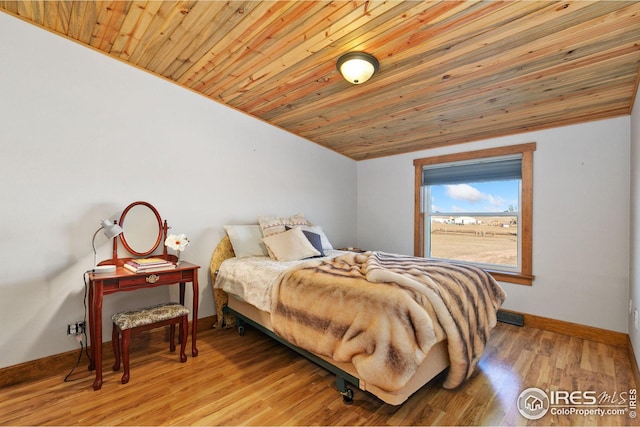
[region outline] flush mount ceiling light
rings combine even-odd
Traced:
[[[379,69],[379,63],[377,59],[370,54],[363,52],[349,52],[340,57],[337,62],[337,69],[346,80],[353,84],[360,84],[365,82],[370,79],[375,72]]]

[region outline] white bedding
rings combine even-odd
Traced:
[[[332,258],[344,254],[344,251],[329,250],[325,251],[326,257],[292,261],[277,261],[265,256],[260,256],[236,258],[230,258],[224,261],[220,267],[213,287],[221,289],[229,294],[233,295],[265,312],[271,312],[271,288],[281,273],[292,267],[311,261],[326,258]]]

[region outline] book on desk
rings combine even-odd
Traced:
[[[176,264],[167,260],[160,258],[144,258],[142,259],[132,259],[127,261],[123,266],[130,271],[137,273],[147,273],[166,270],[172,269],[176,269]]]

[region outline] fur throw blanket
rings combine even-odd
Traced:
[[[375,252],[361,254],[349,253],[330,260],[312,261],[283,273],[271,290],[273,298],[271,320],[274,332],[296,345],[309,351],[329,357],[338,362],[352,362],[362,380],[387,391],[395,391],[404,386],[414,374],[432,346],[443,339],[447,339],[451,367],[444,384],[444,388],[456,388],[472,375],[482,354],[491,330],[496,325],[496,313],[506,294],[489,274],[476,267],[432,261],[422,258]]]

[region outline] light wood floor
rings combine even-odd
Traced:
[[[133,337],[139,341],[131,356],[131,382],[126,385],[119,384],[120,374],[111,372],[112,358],[105,361],[105,376],[102,391],[92,391],[93,378],[87,374],[85,358],[77,372],[80,381],[63,383],[64,375],[0,389],[0,424],[5,425],[435,425],[637,425],[637,421],[626,414],[611,416],[554,415],[547,413],[541,420],[529,421],[519,414],[516,402],[520,393],[528,387],[555,390],[606,392],[617,399],[635,386],[626,350],[532,328],[497,324],[477,374],[463,386],[453,391],[442,389],[442,376],[438,377],[399,407],[389,406],[367,393],[356,389],[354,404],[345,405],[335,388],[335,379],[331,374],[250,327],[243,338],[233,329],[199,333],[200,356],[181,364],[176,353],[169,353],[159,334]]]

